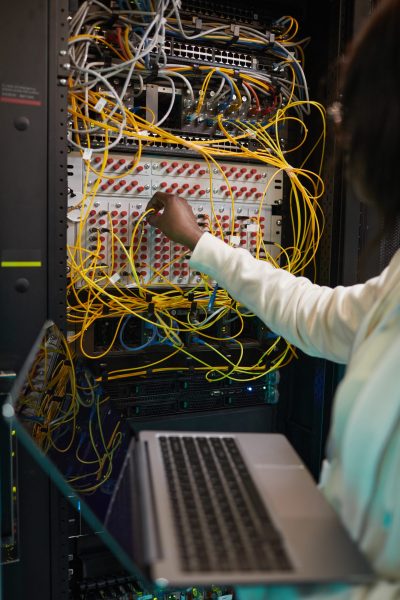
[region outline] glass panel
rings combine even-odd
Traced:
[[[86,520],[94,532],[98,533],[128,571],[143,584],[150,585],[132,559],[132,554],[120,545],[127,536],[134,536],[131,530],[132,516],[130,512],[133,503],[120,503],[121,517],[105,527],[106,514],[123,465],[130,437],[119,416],[102,390],[101,381],[96,381],[90,372],[76,363],[66,340],[56,325],[48,321],[43,328],[24,366],[19,374],[3,407],[3,415],[12,427],[16,429],[19,438],[59,488]]]
[[[1,526],[0,537],[0,564],[15,562],[19,559],[19,529],[17,495],[16,441],[15,429],[12,428],[11,424],[1,420],[0,425],[0,519]],[[14,377],[0,373],[0,379],[7,377],[12,383]],[[0,390],[0,403],[2,403],[3,395]]]

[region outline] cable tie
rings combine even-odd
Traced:
[[[155,309],[154,305],[151,301],[148,305],[148,315],[149,317],[154,315]]]
[[[150,66],[150,74],[143,80],[146,84],[156,80],[158,77],[159,71],[159,67],[158,63],[153,62]]]
[[[104,98],[100,98],[97,102],[95,106],[94,105],[94,110],[97,112],[102,112],[107,103],[107,100]]]
[[[257,135],[255,131],[251,129],[250,130],[249,128],[245,130],[249,137],[254,138],[256,138],[256,134]]]
[[[85,148],[85,149],[82,155],[82,160],[86,161],[90,161],[92,156],[93,151],[92,150],[91,148]]]
[[[116,283],[121,277],[119,273],[117,272],[115,272],[110,278],[110,283]]]
[[[201,19],[198,17],[192,17],[192,21],[194,25],[195,33],[201,33],[202,27],[202,19]]]
[[[232,32],[232,36],[231,39],[226,42],[226,47],[229,47],[234,44],[239,40],[240,34],[240,26],[236,24],[231,24],[230,27],[230,31]]]
[[[273,44],[275,41],[275,34],[268,30],[267,29],[264,33],[265,37],[269,38],[268,39],[269,44]]]

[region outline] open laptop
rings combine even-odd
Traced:
[[[371,582],[372,572],[285,437],[278,434],[259,434],[153,431],[142,431],[135,437],[119,434],[111,408],[104,412],[107,402],[99,393],[100,386],[76,371],[66,342],[56,325],[50,321],[45,323],[3,407],[3,416],[14,424],[19,436],[61,489],[82,511],[88,521],[132,573],[160,587],[185,587],[189,585],[334,582],[349,583]]]

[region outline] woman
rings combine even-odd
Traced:
[[[199,228],[189,205],[177,196],[157,193],[147,206],[163,213],[149,216],[149,222],[174,240],[192,248],[191,268],[209,274],[236,299],[253,311],[275,332],[308,354],[347,364],[346,374],[336,393],[327,454],[320,481],[321,490],[337,512],[350,534],[376,571],[379,582],[367,590],[351,589],[302,590],[294,588],[267,588],[266,598],[323,597],[387,600],[400,597],[400,250],[380,276],[358,285],[334,288],[322,287],[255,259],[245,250],[232,248]],[[341,135],[348,162],[348,174],[360,198],[379,206],[388,224],[400,213],[400,198],[397,180],[400,131],[400,85],[397,79],[400,72],[400,0],[383,0],[355,41],[346,58],[340,120]],[[248,589],[245,598],[256,597],[256,591]]]

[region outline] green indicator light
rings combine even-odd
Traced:
[[[42,262],[40,261],[1,261],[1,267],[12,267],[16,268],[25,267],[29,267],[29,268],[33,267],[37,268],[42,266]]]

